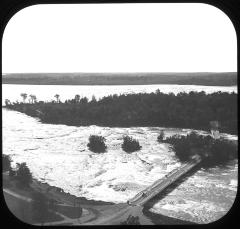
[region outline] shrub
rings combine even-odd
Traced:
[[[20,163],[22,164],[17,163],[16,178],[17,182],[18,180],[18,185],[22,187],[29,187],[29,186],[32,181],[32,175],[29,169],[26,164],[27,163]]]
[[[158,135],[157,140],[159,143],[163,142],[163,140],[165,136],[164,132],[165,131],[161,130],[159,136]]]
[[[9,170],[9,176],[10,178],[14,178],[16,174],[16,171],[14,170],[10,167]]]
[[[96,153],[102,153],[106,151],[107,146],[105,144],[106,139],[104,137],[95,135],[91,135],[89,138],[89,143],[87,145],[89,149],[90,150]]]
[[[221,138],[220,139],[213,140],[215,141],[209,146],[209,150],[210,152],[208,156],[204,162],[205,167],[210,167],[218,165],[219,166],[224,166],[230,162],[230,161],[235,159],[239,156],[237,155],[238,153],[237,146],[235,145],[231,142],[225,139]]]
[[[129,153],[137,151],[141,149],[142,148],[137,140],[133,139],[133,138],[128,136],[124,136],[123,141],[122,148],[125,152]]]
[[[8,171],[9,171],[9,170],[11,167],[11,159],[9,155],[7,155],[3,154],[2,157],[2,167],[3,165],[2,169],[3,167],[3,172]]]
[[[224,166],[228,164],[233,159],[237,158],[237,146],[227,140],[222,138],[218,139],[215,139],[210,136],[199,135],[195,132],[191,132],[189,135],[185,136],[174,135],[166,139],[164,142],[171,144],[175,152],[175,154],[179,159],[181,161],[185,162],[191,160],[192,156],[196,154],[202,157],[203,161],[202,162],[202,166],[206,168],[216,166]]]

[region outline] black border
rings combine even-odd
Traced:
[[[1,41],[4,32],[5,27],[12,16],[22,9],[29,6],[39,4],[55,4],[59,3],[64,4],[89,3],[96,3],[100,4],[109,3],[205,3],[214,6],[218,8],[226,14],[231,20],[236,31],[237,39],[237,44],[240,43],[240,0],[181,0],[172,0],[166,1],[162,0],[154,1],[114,1],[104,0],[100,1],[92,0],[82,0],[84,1],[76,0],[2,0],[0,3],[0,7]],[[239,216],[240,209],[239,192],[239,188],[238,189],[236,199],[231,209],[225,216],[218,220],[214,222],[208,224],[190,225],[162,225],[160,226],[167,228],[171,227],[182,228],[193,228],[191,227],[202,228],[202,227],[211,228],[227,227],[234,228],[240,225],[240,214]],[[12,226],[22,226],[25,228],[29,228],[33,227],[38,228],[38,226],[29,225],[22,222],[15,217],[8,209],[5,203],[4,198],[2,193],[1,202],[1,210],[4,210],[1,214],[1,225]],[[237,75],[239,76],[239,44],[237,46]],[[110,226],[100,226],[104,228],[107,227],[114,227],[119,228],[122,226],[112,225]],[[139,227],[149,227],[151,226],[141,225]],[[2,42],[1,42],[0,51],[2,51]],[[1,53],[0,59],[2,63],[2,52]],[[2,74],[2,64],[1,64],[0,70]],[[59,228],[56,226],[51,226],[51,228]],[[160,225],[156,225],[152,227],[158,227]],[[83,227],[92,227],[90,226],[80,226]],[[239,165],[238,167],[238,175],[239,173]],[[239,187],[239,181],[237,186]],[[47,228],[49,226],[43,226]],[[65,227],[69,229],[69,226]],[[238,78],[238,84],[239,82],[239,77]],[[1,183],[2,185],[2,178]]]

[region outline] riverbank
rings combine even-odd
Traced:
[[[30,199],[31,195],[30,190],[40,192],[44,194],[49,198],[56,200],[58,204],[73,205],[77,203],[84,209],[92,213],[93,216],[86,220],[80,219],[79,224],[85,224],[89,225],[96,220],[103,219],[111,215],[117,214],[122,210],[128,206],[128,205],[124,203],[118,204],[108,202],[92,200],[89,200],[83,197],[77,197],[69,193],[64,192],[63,190],[57,187],[49,185],[50,184],[40,182],[34,178],[29,190],[21,191],[8,185],[10,181],[8,174],[3,174],[3,188],[7,188],[8,190],[12,190],[12,192],[18,193],[26,199]],[[194,224],[191,222],[185,221],[158,214],[153,213],[143,208],[143,215],[147,217],[151,221],[155,224],[171,225],[174,224]],[[4,195],[8,206],[9,200],[9,196]],[[60,221],[63,219],[59,216],[58,220]],[[7,206],[11,209],[13,207]]]
[[[83,197],[77,197],[69,193],[66,193],[60,189],[54,186],[50,186],[49,184],[45,183],[41,183],[40,181],[34,180],[35,185],[33,186],[38,187],[39,187],[41,191],[48,190],[49,190],[49,193],[53,194],[54,197],[58,199],[58,201],[69,202],[74,203],[75,199],[79,202],[82,207],[87,208],[94,208],[97,212],[98,210],[98,218],[110,215],[112,215],[117,212],[126,207],[126,203],[117,204],[110,202],[100,201],[94,200],[90,200]],[[180,224],[195,224],[195,223],[174,218],[154,213],[144,208],[143,210],[143,214],[152,221],[155,225],[161,224],[165,225]],[[88,225],[92,225],[90,221]]]

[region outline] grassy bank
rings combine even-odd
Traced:
[[[124,95],[114,95],[105,97],[97,101],[94,99],[90,101],[86,98],[70,99],[63,102],[43,102],[43,101],[32,103],[8,103],[7,108],[21,112],[33,117],[39,117],[43,123],[62,124],[78,126],[97,125],[101,126],[120,127],[145,126],[159,126],[179,128],[184,128],[210,130],[209,122],[215,120],[219,121],[220,125],[219,131],[232,134],[237,134],[237,93],[226,93],[220,92],[209,94],[201,92],[180,93],[176,95],[172,94],[164,94],[159,91],[155,93],[148,94],[144,93]]]

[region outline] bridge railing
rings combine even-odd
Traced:
[[[191,161],[173,170],[162,178],[156,181],[151,185],[145,189],[140,192],[135,196],[128,201],[129,204],[133,204],[142,198],[145,200],[142,202],[146,202],[147,201],[157,194],[168,186],[173,183],[177,180],[184,174],[187,172],[199,163],[201,162],[201,158],[198,156],[194,157],[193,157]],[[162,185],[161,190],[157,190],[160,185]],[[178,176],[172,179],[170,178],[174,176],[174,175],[176,175]],[[144,197],[143,195],[144,193]]]

